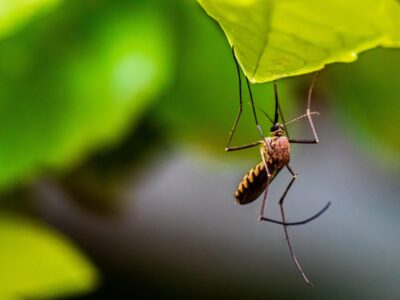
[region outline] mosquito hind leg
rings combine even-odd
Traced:
[[[264,209],[265,203],[267,200],[267,194],[268,190],[264,195],[263,201],[261,205],[260,217],[260,221],[264,221],[276,224],[288,226],[294,226],[303,225],[308,223],[318,218],[325,212],[326,212],[331,205],[331,202],[329,202],[319,211],[318,212],[307,219],[302,220],[293,222],[279,221],[272,219],[264,217]],[[297,178],[297,174],[291,169],[289,165],[286,165],[287,168],[292,175],[292,179],[287,187],[281,198],[282,204],[283,206],[283,199],[285,199],[287,193],[296,179]],[[268,189],[269,183],[268,183],[266,187],[266,189]]]
[[[311,282],[307,277],[304,272],[294,252],[289,236],[288,232],[287,225],[284,224],[284,230],[285,236],[289,249],[292,258],[298,270],[303,278],[305,282],[311,286],[314,286]],[[292,178],[290,182],[281,197],[279,203],[281,214],[283,224],[284,223],[286,223],[285,213],[284,210],[284,201],[287,194],[287,193],[293,184],[297,177],[297,175],[287,164],[287,169],[288,169],[292,176]]]
[[[267,200],[269,188],[269,185],[271,181],[271,177],[272,177],[268,168],[268,166],[266,163],[265,159],[263,159],[265,168],[266,168],[267,178],[267,182],[263,197],[263,198],[260,209],[259,217],[259,221],[265,220],[264,219],[264,215],[265,207]]]

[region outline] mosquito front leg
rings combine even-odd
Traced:
[[[319,140],[313,123],[311,115],[312,114],[315,112],[311,113],[309,108],[308,107],[306,114],[309,121],[310,127],[311,127],[314,138],[310,140],[306,139],[289,139],[290,144],[291,143],[306,144],[315,144],[319,143]]]
[[[232,53],[235,63],[237,71],[238,80],[239,88],[239,109],[233,125],[229,135],[227,144],[224,151],[233,151],[240,150],[253,147],[259,145],[261,142],[257,142],[241,146],[235,146],[231,147],[230,145],[235,131],[236,131],[237,126],[243,110],[242,88],[241,79],[240,68],[237,60],[235,54],[233,46],[232,49]],[[250,96],[251,103],[255,121],[256,127],[264,141],[264,136],[262,132],[261,126],[259,125],[255,109],[254,102],[250,85],[250,84],[246,76],[246,80]]]
[[[232,150],[226,150],[231,148],[230,145],[231,142],[238,123],[243,109],[242,93],[242,89],[241,78],[240,69],[234,53],[234,49],[232,46],[232,53],[235,63],[237,71],[238,80],[239,88],[239,109],[235,120],[232,128],[230,132],[227,144],[225,150],[228,151],[234,151]],[[236,147],[231,147],[234,148]]]
[[[225,151],[233,151],[245,149],[253,147],[262,144],[265,139],[260,125],[259,125],[254,105],[254,102],[249,82],[247,78],[246,79],[250,95],[251,102],[256,126],[261,136],[262,140],[263,141],[259,141],[252,143],[240,146],[232,146],[231,148],[230,144],[237,126],[240,117],[242,112],[242,100],[241,87],[240,74],[240,70],[238,69],[239,82],[240,90],[239,88],[240,95],[239,100],[240,104],[239,111],[236,118],[233,126],[230,133],[228,140],[227,146],[225,147]],[[237,66],[237,68],[239,68],[237,63],[235,59],[235,61]]]
[[[313,78],[312,81],[308,94],[308,98],[306,114],[307,117],[314,137],[315,138],[311,140],[303,139],[298,140],[296,139],[289,139],[290,144],[291,143],[308,144],[315,144],[319,143],[319,141],[313,122],[311,115],[315,113],[316,112],[311,112],[311,104],[312,94],[316,78],[318,77],[319,73],[318,71]]]

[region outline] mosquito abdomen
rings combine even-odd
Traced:
[[[251,202],[257,199],[261,193],[265,190],[267,182],[267,173],[263,162],[261,162],[258,164],[249,171],[247,173],[239,184],[235,194],[238,203],[243,205]]]

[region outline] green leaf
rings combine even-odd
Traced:
[[[44,169],[61,169],[70,168],[90,152],[103,146],[118,142],[127,129],[135,126],[143,113],[161,91],[167,86],[171,57],[171,35],[169,31],[169,24],[162,11],[147,2],[134,2],[128,1],[118,2],[101,0],[94,5],[91,1],[67,1],[53,14],[6,40],[0,43],[0,187],[6,186],[36,175]]]
[[[97,285],[97,271],[72,244],[55,232],[50,230],[35,222],[20,217],[1,214],[0,219],[0,299],[20,299],[45,298],[63,295],[80,293],[88,291]]]
[[[60,0],[0,0],[0,39],[12,34],[24,25],[28,21],[34,16],[45,11],[47,11],[55,7],[62,1]]]
[[[244,71],[251,81],[255,83],[261,83],[285,77],[303,74],[319,70],[327,64],[337,62],[351,62],[357,59],[357,53],[379,46],[392,47],[400,47],[400,2],[396,0],[298,0],[294,1],[270,0],[198,0],[207,13],[219,23],[228,38],[230,45],[234,46],[239,61]]]

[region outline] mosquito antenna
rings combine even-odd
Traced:
[[[269,121],[273,124],[273,121],[267,113],[259,107],[257,107],[266,117],[266,119],[267,117]]]
[[[309,116],[307,115],[309,114],[304,114],[282,125],[284,126],[289,125],[302,119]],[[310,112],[309,115],[320,115],[320,113],[318,112]]]

